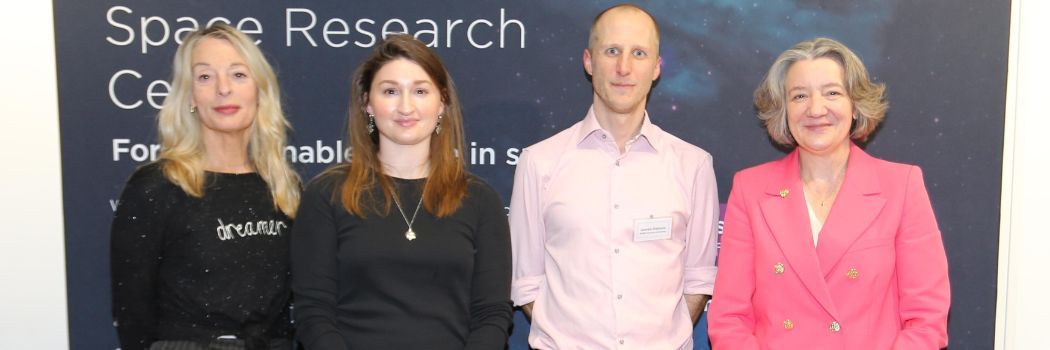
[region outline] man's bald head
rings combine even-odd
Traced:
[[[659,27],[654,17],[646,10],[636,5],[628,3],[623,3],[608,8],[599,13],[594,19],[590,28],[588,48],[593,49],[598,39],[598,31],[596,29],[606,15],[622,11],[636,11],[645,15],[650,21],[655,32],[656,48],[659,49]]]

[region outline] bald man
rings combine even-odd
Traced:
[[[618,5],[601,12],[592,23],[588,47],[583,52],[584,69],[592,78],[593,102],[583,121],[522,151],[516,171],[510,214],[513,249],[512,299],[532,319],[529,344],[538,349],[692,349],[692,329],[714,287],[718,201],[711,155],[652,124],[645,109],[649,92],[661,71],[658,25],[649,13],[635,5]]]

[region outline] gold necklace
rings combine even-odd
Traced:
[[[837,194],[838,190],[839,189],[834,189],[827,194],[823,196],[818,196],[819,199],[820,197],[819,203],[818,203],[820,207],[825,207],[825,205],[826,201]],[[817,194],[814,190],[810,189],[809,191],[815,193],[813,194]]]
[[[833,189],[822,196],[818,196],[820,199],[818,203],[821,208],[825,207],[827,200],[837,195],[837,193],[841,187],[841,182],[844,178],[844,173],[845,173],[847,164],[844,164],[839,172],[838,176],[832,179],[835,184]],[[814,194],[818,194],[804,182],[803,185],[804,189],[808,189],[808,191]]]
[[[403,210],[399,202],[397,194],[393,198],[396,205],[408,228],[404,235],[407,240],[411,241],[416,239],[417,237],[412,227],[422,203],[423,199],[422,194],[421,196],[411,220],[407,216]]]

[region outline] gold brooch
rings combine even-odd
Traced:
[[[784,273],[785,269],[785,268],[783,264],[778,262],[778,263],[774,265],[774,273],[779,275],[780,274]]]
[[[789,190],[787,189],[782,189],[779,193],[779,194],[781,198],[785,198],[788,196],[789,192]]]
[[[841,324],[836,321],[834,321],[830,323],[829,329],[830,331],[835,332],[839,332],[841,329]]]

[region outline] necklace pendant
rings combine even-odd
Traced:
[[[410,241],[415,240],[417,237],[414,231],[410,228],[405,232],[405,238]]]

